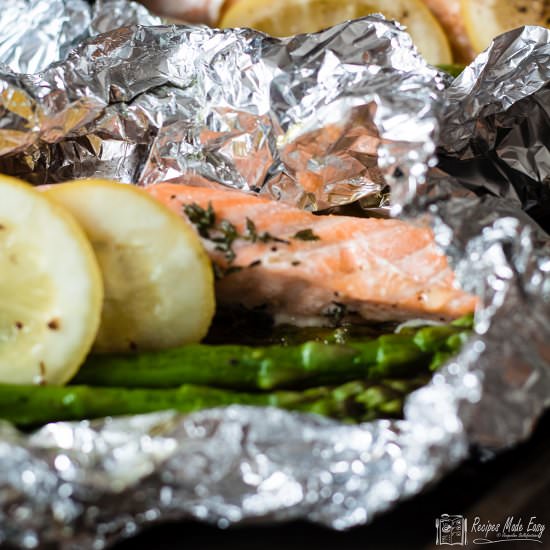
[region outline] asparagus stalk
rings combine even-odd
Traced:
[[[188,413],[203,409],[234,404],[265,406],[273,406],[290,410],[315,413],[346,421],[365,421],[380,417],[397,417],[401,415],[404,396],[427,382],[425,377],[411,380],[381,382],[374,384],[356,381],[333,388],[321,387],[300,391],[280,391],[268,393],[245,393],[187,384],[175,389],[149,389],[99,388],[87,386],[69,386],[65,387],[0,385],[0,417],[20,426],[33,426],[50,422],[88,419],[109,416],[138,414],[171,409],[184,413]]]
[[[462,73],[465,68],[465,66],[461,64],[439,64],[441,65],[437,65],[437,68],[449,74],[454,77],[458,76]]]
[[[442,356],[447,357],[458,351],[469,332],[468,323],[406,329],[398,334],[385,335],[367,342],[349,342],[344,345],[309,342],[294,346],[253,347],[232,345],[212,346],[197,344],[166,351],[119,355],[98,355],[90,357],[73,380],[74,384],[114,387],[173,388],[185,384],[194,384],[241,390],[271,390],[281,388],[298,388],[339,384],[356,379],[372,381],[395,377],[414,376],[428,371],[436,356],[440,365]]]

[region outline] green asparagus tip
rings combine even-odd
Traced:
[[[452,322],[451,325],[457,327],[472,330],[474,325],[474,314],[470,313]]]

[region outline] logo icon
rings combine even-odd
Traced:
[[[448,545],[452,546],[454,545],[463,546],[467,544],[467,519],[460,515],[456,515],[442,514],[436,521],[436,545]]]

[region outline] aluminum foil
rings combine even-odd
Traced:
[[[421,182],[433,156],[442,78],[414,51],[409,34],[378,16],[340,25],[318,34],[279,40],[251,30],[215,30],[204,27],[176,26],[154,27],[126,26],[87,40],[64,60],[33,75],[0,72],[2,123],[0,130],[0,170],[38,184],[99,175],[142,185],[165,181],[231,186],[247,191],[258,191],[313,210],[362,198],[375,206],[387,205],[387,184],[406,190],[412,182]],[[108,28],[111,2],[104,2],[87,32]],[[23,64],[11,49],[7,60],[15,67]],[[121,23],[126,10],[118,9],[116,22]]]
[[[447,96],[450,103],[441,126],[440,151],[440,167],[450,174],[458,177],[474,191],[504,198],[510,203],[523,208],[550,232],[550,150],[547,145],[550,131],[550,30],[540,27],[524,27],[501,36],[463,72],[448,89]]]
[[[0,151],[3,169],[41,182],[91,174],[144,183],[158,179],[194,178],[195,184],[226,185],[266,192],[306,207],[352,201],[368,187],[365,174],[375,167],[392,188],[393,211],[419,222],[429,221],[465,288],[480,295],[482,305],[476,316],[476,333],[460,354],[435,375],[431,383],[407,398],[404,421],[382,420],[357,426],[278,410],[234,406],[183,416],[171,412],[88,422],[51,424],[32,434],[23,434],[5,422],[0,424],[0,541],[31,548],[54,541],[64,548],[100,548],[151,523],[170,519],[191,518],[225,527],[237,523],[307,519],[339,530],[362,524],[440,478],[466,457],[472,445],[497,451],[527,438],[540,414],[550,403],[550,247],[548,236],[534,222],[513,181],[490,181],[480,173],[430,169],[438,129],[441,125],[441,149],[460,164],[485,124],[482,100],[498,118],[520,101],[526,107],[547,83],[543,70],[533,72],[548,41],[539,28],[502,36],[490,50],[508,52],[497,59],[483,53],[468,70],[473,86],[465,86],[466,75],[443,93],[436,72],[424,65],[399,27],[369,17],[316,35],[281,41],[248,31],[218,31],[188,27],[126,27],[88,40],[61,63],[29,77],[6,71],[1,76]],[[339,170],[353,155],[363,167],[358,185],[347,182],[334,193],[304,193],[295,166],[324,167],[335,150],[342,154]],[[528,159],[541,143],[531,141],[546,121],[531,117],[516,124],[529,124],[533,132],[522,132],[512,124],[511,133],[525,137],[514,145],[517,158]],[[532,201],[544,209],[544,180],[532,179]],[[270,169],[260,175],[241,159],[258,152],[258,167],[268,158]],[[468,104],[471,123],[446,129]],[[492,74],[492,91],[486,95],[478,89],[486,74]],[[495,142],[478,159],[493,159]],[[336,129],[344,119],[346,140]]]
[[[97,0],[93,5],[83,0],[0,0],[0,23],[1,27],[0,40],[0,61],[16,73],[36,73],[46,68],[53,63],[65,59],[72,48],[90,36],[129,24],[157,25],[161,23],[161,19],[151,14],[140,4],[123,0]]]

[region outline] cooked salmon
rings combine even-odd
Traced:
[[[216,292],[219,305],[242,306],[250,309],[263,308],[270,312],[278,322],[289,322],[295,324],[329,324],[343,319],[377,321],[400,321],[412,318],[448,320],[473,311],[476,304],[476,298],[459,289],[445,257],[437,250],[431,230],[394,219],[371,219],[329,215],[319,216],[282,203],[237,191],[196,187],[174,184],[157,184],[147,189],[150,194],[182,215],[187,216],[199,233],[217,269],[219,276]]]

